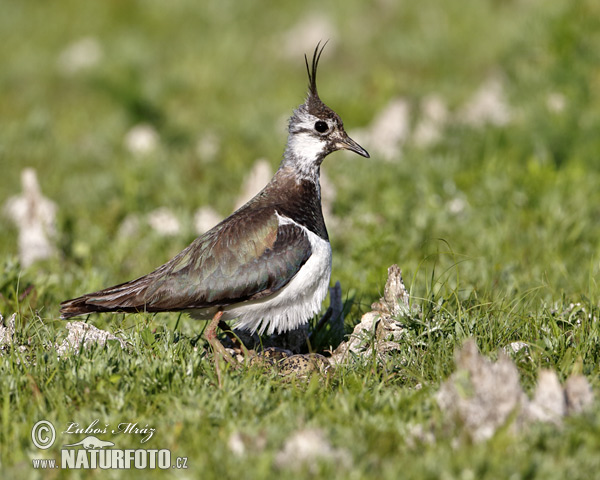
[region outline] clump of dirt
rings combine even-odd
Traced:
[[[411,311],[408,292],[403,282],[400,268],[394,264],[388,268],[388,277],[384,291],[384,295],[379,301],[372,304],[372,310],[364,314],[347,341],[341,343],[332,354],[330,361],[335,364],[343,363],[353,356],[369,357],[374,354],[382,356],[389,352],[400,349],[400,342],[405,339],[405,328],[396,318]]]
[[[481,355],[474,340],[470,338],[456,354],[457,371],[450,376],[442,385],[437,395],[437,402],[449,421],[462,426],[474,442],[489,439],[498,429],[513,420],[509,427],[514,431],[518,432],[533,422],[546,422],[560,424],[565,416],[581,412],[593,402],[594,395],[586,378],[581,375],[572,375],[562,387],[555,371],[546,369],[540,370],[537,386],[532,399],[528,398],[520,383],[518,371],[513,361],[501,350],[497,361],[493,362]]]

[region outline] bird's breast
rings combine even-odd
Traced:
[[[311,255],[300,269],[285,286],[270,296],[229,306],[224,308],[224,319],[238,319],[236,327],[253,332],[257,331],[261,334],[265,332],[270,334],[275,332],[280,333],[294,329],[305,323],[313,316],[320,311],[322,302],[327,295],[331,272],[331,264],[332,256],[330,243],[302,226],[311,244]],[[285,217],[282,222],[294,222]]]

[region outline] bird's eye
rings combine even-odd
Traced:
[[[328,126],[326,122],[322,121],[317,121],[314,126],[315,130],[320,133],[323,133],[327,131],[329,127]]]

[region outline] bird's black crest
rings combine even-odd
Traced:
[[[321,42],[318,43],[314,51],[312,61],[312,68],[309,64],[307,57],[305,53],[305,60],[309,81],[309,96],[312,96],[318,98],[317,87],[316,82],[318,62],[323,51],[328,42],[327,40],[321,47]]]

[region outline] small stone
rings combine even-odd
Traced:
[[[453,215],[458,215],[464,211],[468,207],[468,203],[464,197],[459,196],[453,198],[447,202],[446,207],[449,213]]]
[[[117,340],[123,349],[126,347],[125,341],[108,332],[99,329],[93,325],[78,321],[66,323],[66,327],[69,332],[67,336],[60,345],[55,345],[58,356],[63,356],[69,353],[78,353],[81,348],[90,348],[92,345],[97,344],[104,346],[108,340]]]
[[[421,147],[426,147],[431,145],[438,141],[442,136],[442,129],[448,119],[449,114],[445,103],[442,98],[436,95],[432,95],[424,99],[421,106],[421,113],[419,122],[415,128],[413,135],[413,140],[415,144]]]
[[[194,216],[194,227],[197,234],[200,235],[204,234],[221,221],[223,220],[223,217],[218,214],[212,207],[208,206],[204,206],[199,208],[196,212]]]
[[[139,124],[131,128],[126,135],[124,141],[126,148],[132,153],[136,155],[143,155],[151,153],[157,149],[159,141],[159,136],[155,129],[151,125],[145,124]]]
[[[235,204],[234,210],[236,210],[245,204],[263,189],[268,183],[273,175],[273,173],[269,162],[264,159],[258,159],[255,163],[245,180],[240,194]]]
[[[4,210],[7,216],[13,220],[19,231],[18,241],[19,257],[22,267],[28,267],[37,261],[52,257],[56,252],[54,241],[56,234],[56,218],[57,208],[55,203],[43,196],[37,177],[36,171],[31,168],[26,168],[21,173],[21,183],[23,194],[9,198],[4,205]]]
[[[5,322],[3,317],[0,313],[0,349],[4,349],[5,346],[10,346],[14,343],[15,325],[16,313],[12,313],[14,314],[8,319],[8,322]]]
[[[323,43],[323,39],[334,39],[338,36],[334,25],[328,16],[318,13],[311,13],[301,18],[288,32],[284,34],[282,41],[283,49],[279,48],[287,58],[295,60],[306,53],[312,51],[319,42]],[[335,40],[328,40],[328,49],[335,48]]]
[[[563,94],[556,92],[552,92],[547,96],[546,103],[548,110],[553,113],[557,114],[561,113],[565,110],[567,103],[565,96]]]
[[[538,381],[533,400],[528,405],[528,412],[529,419],[536,421],[559,423],[565,415],[567,410],[566,398],[563,389],[560,384],[556,371],[544,369],[539,372]]]
[[[199,157],[206,162],[212,162],[216,158],[219,153],[221,147],[220,143],[220,138],[213,132],[207,131],[199,138],[196,144],[196,152]]]
[[[149,226],[158,233],[165,236],[173,236],[178,234],[181,229],[179,221],[175,215],[166,207],[161,207],[148,214],[147,219]]]
[[[379,156],[387,160],[393,160],[398,158],[401,154],[401,148],[408,138],[410,131],[410,110],[408,102],[404,99],[400,98],[395,98],[374,118],[366,133],[367,143],[373,146],[373,148]]]
[[[582,375],[571,375],[567,380],[565,386],[565,393],[567,404],[567,409],[569,414],[576,414],[582,412],[594,402],[594,394],[590,385],[586,378]]]
[[[68,46],[61,52],[57,62],[59,68],[61,72],[69,75],[74,74],[80,71],[87,70],[99,64],[103,57],[103,50],[99,41],[93,37],[85,37],[76,41]]]
[[[512,115],[511,109],[506,100],[503,85],[498,77],[492,77],[484,82],[462,109],[459,116],[463,123],[475,127],[481,127],[486,125],[501,126],[508,124],[510,122]]]
[[[348,468],[351,463],[351,458],[347,451],[334,448],[327,439],[323,431],[315,428],[300,430],[291,435],[286,441],[283,447],[277,454],[275,458],[275,466],[280,469],[284,469],[299,470],[303,468],[308,468],[310,472],[314,474],[317,472],[318,462],[323,461],[334,463],[340,468]]]
[[[123,220],[119,226],[117,233],[117,237],[126,239],[134,237],[139,233],[140,227],[140,219],[138,215],[134,214],[128,214]]]
[[[523,405],[527,403],[527,398],[523,391],[519,381],[519,374],[515,366],[506,355],[500,353],[498,360],[494,364],[481,355],[474,340],[470,338],[456,354],[457,371],[450,376],[442,385],[436,397],[441,410],[464,426],[466,430],[474,441],[481,441],[490,438],[499,427],[503,426],[514,412],[518,412]]]
[[[503,351],[508,354],[512,353],[516,353],[522,350],[527,351],[529,347],[528,343],[517,341],[513,342],[511,342],[508,346],[504,347],[503,346]]]
[[[459,425],[464,427],[474,441],[487,440],[513,417],[515,421],[510,427],[513,432],[521,430],[531,422],[548,422],[559,425],[567,414],[579,413],[594,401],[593,392],[585,377],[578,375],[571,376],[563,389],[555,371],[545,369],[540,371],[534,397],[530,402],[520,385],[518,372],[515,366],[503,352],[499,352],[498,362],[492,363],[480,354],[474,341],[471,339],[466,341],[456,357],[457,369],[441,387],[437,395],[438,404],[442,410]]]
[[[339,219],[333,215],[333,205],[337,194],[336,189],[326,172],[325,169],[321,168],[320,183],[321,188],[322,206],[323,214],[326,225],[330,225],[334,228],[337,228],[339,224]]]
[[[435,443],[435,436],[433,432],[429,431],[421,424],[415,424],[410,427],[408,431],[408,435],[406,437],[406,442],[408,446],[412,448],[416,448],[421,445],[431,445]]]
[[[228,442],[228,449],[237,457],[243,457],[250,453],[256,454],[262,452],[266,446],[267,442],[267,436],[262,432],[256,435],[252,435],[238,431],[234,431],[230,436]]]
[[[233,432],[230,436],[228,441],[228,445],[229,449],[235,456],[240,457],[244,456],[246,452],[246,446],[243,438],[240,432]]]

